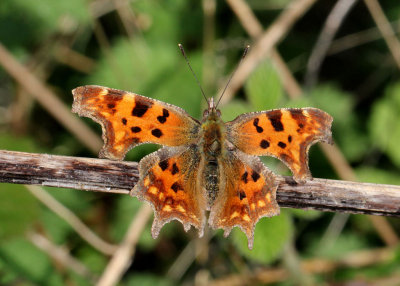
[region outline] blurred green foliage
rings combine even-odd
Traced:
[[[132,1],[121,11],[115,11],[115,1],[1,0],[0,5],[0,42],[7,47],[70,106],[72,99],[70,90],[76,86],[94,84],[127,90],[177,105],[196,118],[201,117],[205,102],[178,48],[177,43],[184,44],[192,66],[210,96],[216,93],[218,87],[223,85],[238,62],[245,45],[251,41],[225,2],[217,1],[213,28],[206,28],[201,1],[169,0]],[[382,39],[372,42],[328,56],[323,63],[318,84],[304,91],[303,96],[292,100],[287,94],[276,66],[268,59],[261,61],[236,96],[221,108],[223,119],[229,121],[241,113],[285,107],[319,107],[334,116],[333,131],[334,139],[361,181],[399,185],[400,155],[400,88],[399,73]],[[382,241],[365,216],[351,216],[340,235],[325,249],[319,244],[333,215],[321,212],[284,209],[278,217],[261,219],[256,228],[253,251],[248,251],[245,235],[236,228],[227,239],[214,235],[209,244],[210,253],[207,261],[198,258],[179,281],[164,276],[192,237],[192,231],[186,234],[180,223],[169,223],[162,230],[158,239],[151,239],[149,222],[141,236],[133,262],[119,285],[173,285],[183,282],[191,283],[199,270],[206,270],[217,278],[234,273],[242,274],[258,266],[288,265],[287,245],[295,246],[297,259],[320,257],[334,261],[353,251],[373,249],[382,246]],[[92,285],[92,279],[60,266],[26,237],[29,232],[40,232],[55,244],[63,246],[95,276],[100,276],[110,258],[88,245],[67,222],[38,202],[23,186],[2,184],[0,188],[0,284],[43,285]],[[4,70],[0,70],[0,149],[81,156],[95,156],[16,85]],[[142,203],[131,197],[46,188],[48,192],[77,215],[101,237],[116,244],[120,242]],[[321,1],[293,27],[288,35],[279,45],[279,50],[301,84],[306,71],[306,63],[322,25],[332,7],[331,1]],[[360,269],[345,268],[334,270],[330,276],[315,276],[313,281],[338,283],[364,277],[371,280],[395,273],[400,256],[398,248],[392,260]],[[344,22],[337,38],[375,26],[360,2]],[[251,0],[249,4],[266,28],[290,0],[263,1]],[[310,152],[311,171],[319,177],[338,178],[316,146]],[[140,146],[128,154],[127,159],[138,160],[147,153],[155,150],[156,146]],[[390,2],[384,9],[390,21],[397,20],[400,3]],[[262,159],[270,168],[282,174],[290,174],[276,159]],[[58,54],[61,47],[85,56],[87,61],[74,61],[71,54]],[[90,120],[83,120],[100,134],[100,127]],[[393,227],[400,227],[398,220],[390,220]],[[208,40],[204,35],[215,35],[215,39]]]
[[[273,109],[278,107],[280,102],[283,98],[284,93],[282,85],[278,74],[275,68],[270,61],[261,62],[248,79],[245,86],[245,91],[249,101],[256,110],[259,108],[262,109]],[[265,91],[268,90],[268,96],[265,96]]]
[[[290,216],[286,210],[282,210],[279,216],[277,216],[270,218],[263,218],[258,222],[255,230],[253,250],[248,250],[247,239],[244,233],[237,228],[234,229],[233,240],[235,244],[243,255],[248,258],[255,261],[266,264],[270,263],[277,259],[281,254],[285,246],[290,240],[293,233],[293,227],[291,221]]]

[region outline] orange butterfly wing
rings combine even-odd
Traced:
[[[211,209],[209,220],[209,224],[214,228],[223,228],[226,237],[234,226],[239,226],[241,230],[245,233],[248,239],[248,245],[251,250],[253,243],[255,226],[259,219],[266,216],[271,217],[279,214],[279,207],[276,200],[276,191],[278,186],[275,175],[262,163],[258,157],[247,155],[237,150],[226,152],[221,161],[221,177],[219,194]]]
[[[188,144],[195,140],[199,127],[199,122],[188,115],[183,109],[166,103],[128,92],[99,86],[90,85],[79,87],[73,90],[74,100],[72,111],[82,116],[89,117],[102,125],[104,145],[99,156],[114,159],[122,159],[131,148],[142,143],[154,143],[169,146],[178,146]]]
[[[174,219],[179,220],[187,231],[192,225],[199,230],[199,235],[202,236],[204,227],[205,217],[205,201],[201,192],[202,186],[199,185],[198,174],[201,156],[196,145],[188,147],[165,147],[143,158],[139,163],[140,179],[131,192],[131,195],[138,197],[138,199],[147,201],[152,204],[155,215],[152,228],[152,234],[155,239],[164,224]]]
[[[227,123],[228,140],[240,150],[248,154],[260,156],[266,155],[276,157],[285,163],[293,173],[295,181],[301,181],[312,178],[308,167],[308,151],[310,146],[317,141],[332,143],[331,132],[332,117],[324,111],[314,108],[306,108],[294,109],[281,109],[243,114],[232,121]]]

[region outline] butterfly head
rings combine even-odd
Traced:
[[[214,98],[210,98],[207,102],[208,103],[208,107],[203,113],[203,122],[207,120],[216,121],[221,117],[221,112],[217,107],[215,103]]]

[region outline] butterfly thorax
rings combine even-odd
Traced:
[[[204,166],[203,177],[204,187],[206,191],[207,199],[207,204],[209,208],[212,206],[219,192],[220,178],[219,174],[220,170],[219,161],[221,158],[222,150],[226,132],[225,129],[225,123],[221,120],[219,111],[213,108],[210,108],[205,111],[202,123],[202,136],[201,141],[204,157]]]

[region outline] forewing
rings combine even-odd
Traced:
[[[183,225],[186,232],[192,225],[199,230],[200,237],[202,236],[204,227],[204,218],[205,202],[200,193],[201,187],[198,180],[201,156],[196,146],[192,146],[188,148],[182,147],[165,147],[156,152],[145,157],[140,161],[139,168],[140,180],[130,194],[150,203],[154,210],[155,216],[152,228],[152,234],[154,238],[158,236],[160,230],[164,224],[174,219],[180,221]]]
[[[82,116],[89,117],[101,124],[103,131],[103,135],[104,145],[99,156],[114,159],[122,159],[131,148],[139,144],[146,143],[154,143],[169,146],[176,146],[188,144],[195,139],[199,125],[198,121],[189,116],[185,111],[178,107],[159,101],[132,93],[105,87],[91,85],[79,87],[73,90],[74,100],[72,111]]]
[[[220,180],[220,191],[211,209],[209,220],[209,224],[214,228],[223,228],[225,236],[229,235],[230,231],[234,226],[238,226],[247,235],[249,248],[252,248],[254,236],[254,229],[256,224],[259,219],[266,216],[269,217],[279,214],[279,207],[276,201],[277,182],[273,173],[265,167],[258,157],[244,154],[237,150],[227,152],[221,161]]]
[[[266,155],[276,157],[284,162],[291,170],[296,181],[303,181],[312,177],[308,167],[308,151],[310,146],[317,141],[332,143],[331,132],[332,117],[324,111],[314,108],[302,108],[300,109],[281,109],[244,114],[239,116],[234,120],[227,123],[228,136],[228,140],[245,153],[259,156]]]

